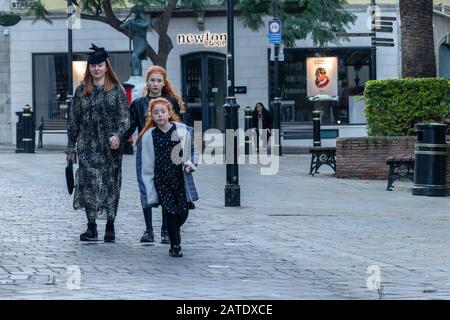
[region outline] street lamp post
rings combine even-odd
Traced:
[[[73,85],[72,64],[72,59],[73,55],[72,48],[72,27],[70,18],[73,13],[73,9],[72,7],[73,5],[72,0],[68,0],[68,52],[68,96],[73,94]]]
[[[228,94],[224,105],[225,141],[226,174],[225,197],[225,207],[233,207],[240,206],[240,195],[239,176],[237,158],[237,145],[238,143],[237,138],[234,134],[238,128],[238,114],[239,106],[237,103],[235,95],[234,62],[234,5],[233,0],[227,0],[227,37],[228,41],[227,45],[228,79]],[[229,154],[230,149],[229,144],[232,144],[233,155],[232,160]],[[227,133],[231,131],[234,133],[229,135],[233,140],[228,142],[227,137]]]
[[[377,50],[375,43],[376,33],[376,10],[375,5],[376,7],[376,2],[375,0],[371,0],[371,31],[372,35],[371,42],[371,69],[370,71],[372,80],[376,80],[377,78],[377,64],[376,60]]]
[[[281,104],[279,94],[279,54],[280,44],[274,44],[274,90],[275,88],[274,101],[272,102],[273,122],[273,128],[278,131],[278,135],[273,135],[273,137],[278,137],[277,141],[271,142],[278,145],[278,155],[280,156],[282,155],[281,136],[280,114]],[[279,19],[279,5],[278,0],[274,0],[273,5],[274,19]]]

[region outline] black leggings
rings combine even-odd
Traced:
[[[171,246],[177,245],[179,246],[181,242],[180,229],[180,227],[184,224],[187,219],[188,215],[188,213],[184,215],[174,214],[168,214],[167,217],[167,226],[170,240]]]
[[[153,230],[152,221],[152,207],[148,207],[143,209],[144,217],[147,231],[151,231]],[[165,209],[163,207],[162,210],[162,222],[161,231],[167,231],[167,213]]]

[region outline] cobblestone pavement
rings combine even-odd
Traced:
[[[123,167],[123,187],[116,227],[116,243],[81,243],[78,235],[86,229],[84,212],[72,210],[70,197],[66,191],[64,176],[65,158],[61,151],[41,151],[35,154],[15,154],[6,148],[0,154],[0,299],[381,299],[450,299],[450,199],[411,196],[411,181],[397,182],[393,192],[385,192],[386,181],[346,180],[333,178],[330,168],[323,168],[320,175],[308,176],[309,155],[287,155],[282,157],[278,175],[261,176],[257,165],[240,166],[241,208],[224,208],[225,165],[201,165],[195,174],[197,187],[201,198],[182,230],[183,259],[168,257],[168,246],[158,242],[153,245],[140,245],[139,240],[144,230],[144,222],[140,207],[134,168],[134,156],[125,156]],[[154,227],[156,232],[161,225],[160,208],[154,213]],[[99,238],[103,238],[105,222],[99,221]],[[373,285],[379,273],[381,283],[380,290]]]

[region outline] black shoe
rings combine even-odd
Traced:
[[[170,244],[170,240],[169,236],[168,231],[164,231],[166,230],[162,231],[161,232],[161,243],[166,244]]]
[[[153,231],[145,231],[143,235],[140,240],[141,243],[153,243],[154,241],[154,236]]]
[[[115,235],[114,226],[114,222],[108,221],[107,221],[105,233],[104,240],[106,242],[115,242]]]
[[[181,251],[181,246],[177,245],[173,245],[169,251],[169,256],[174,257],[183,257],[183,255]]]
[[[97,227],[96,223],[89,223],[87,224],[88,228],[84,233],[80,235],[80,241],[96,241],[98,240],[98,236]]]

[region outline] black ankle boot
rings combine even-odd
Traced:
[[[154,241],[154,236],[153,231],[145,231],[142,237],[141,238],[140,242],[143,243],[153,243]]]
[[[115,242],[115,237],[114,222],[112,221],[107,221],[105,233],[104,240],[106,242]]]
[[[165,244],[169,244],[170,242],[169,234],[167,230],[161,230],[161,243]]]
[[[88,229],[84,233],[80,235],[80,241],[96,241],[98,240],[98,236],[97,227],[96,223],[88,223],[87,225]]]
[[[181,246],[179,245],[172,245],[170,250],[169,251],[169,255],[172,257],[183,257],[183,255],[181,251]]]

